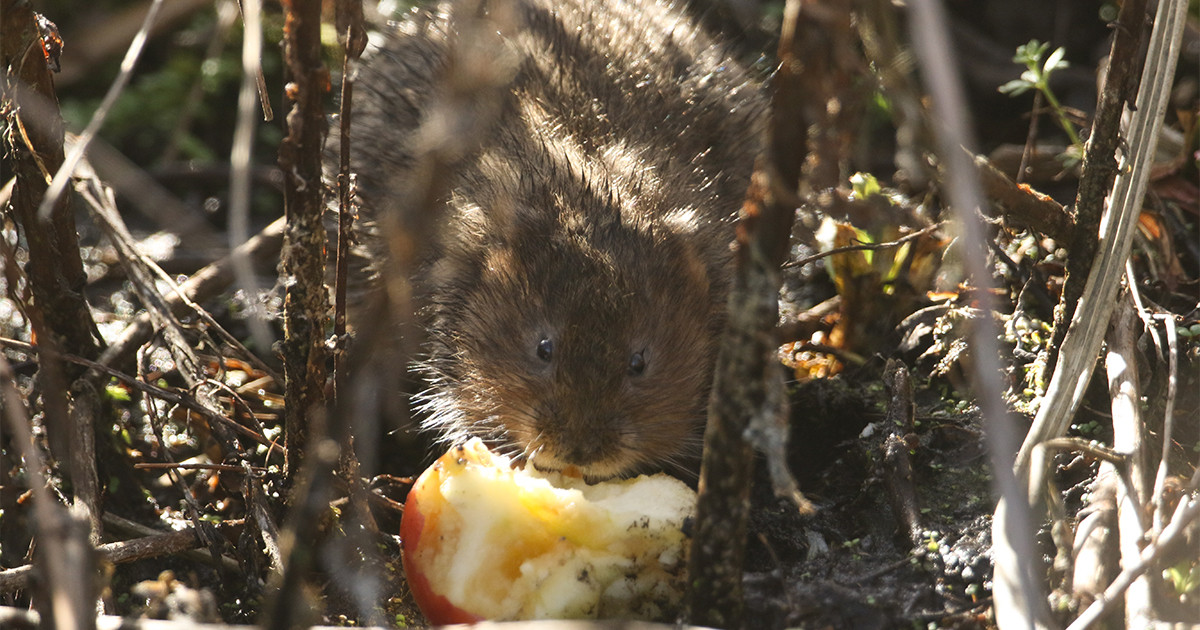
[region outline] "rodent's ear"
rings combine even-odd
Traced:
[[[483,250],[471,251],[465,248],[449,248],[428,267],[424,284],[433,287],[452,287],[477,286],[481,281],[485,281],[494,288],[498,284],[516,284],[519,278],[516,256],[511,247],[495,243]]]
[[[488,251],[484,258],[482,272],[485,277],[491,277],[502,282],[512,282],[519,276],[519,272],[515,254],[510,247],[494,247]]]
[[[520,177],[524,167],[501,155],[488,151],[478,157],[477,167],[483,176],[481,181],[475,183],[475,189],[471,202],[474,221],[486,231],[492,239],[510,243],[514,241],[514,232],[518,217],[518,199],[522,198]],[[475,205],[476,201],[484,205]]]
[[[683,242],[679,258],[683,267],[682,272],[692,288],[697,290],[694,295],[703,295],[709,293],[710,286],[709,268],[704,259],[691,243]]]

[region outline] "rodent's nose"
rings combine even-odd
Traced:
[[[619,440],[610,422],[593,422],[583,423],[570,423],[564,426],[546,445],[554,458],[566,464],[582,467],[587,467],[612,457],[620,448]]]
[[[604,458],[610,445],[607,440],[594,439],[590,436],[572,436],[568,443],[560,444],[557,449],[557,457],[566,463],[578,466],[587,466]]]

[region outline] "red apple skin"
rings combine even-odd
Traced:
[[[422,510],[420,497],[427,492],[439,493],[441,466],[440,462],[427,469],[414,485],[407,497],[401,523],[402,562],[406,577],[415,602],[430,624],[439,625],[472,623],[483,621],[483,617],[459,608],[442,595],[434,591],[421,561],[430,558],[416,554],[425,529],[426,515]],[[440,495],[431,498],[436,502]]]

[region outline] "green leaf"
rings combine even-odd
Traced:
[[[1017,47],[1016,52],[1013,58],[1013,62],[1030,67],[1034,67],[1038,65],[1042,56],[1048,48],[1048,43],[1042,43],[1035,39],[1031,39],[1030,41]]]
[[[116,383],[111,383],[106,386],[105,391],[106,395],[114,402],[123,402],[127,403],[132,400],[128,391]]]
[[[858,172],[850,177],[850,181],[853,190],[856,196],[861,199],[866,199],[875,195],[881,194],[882,189],[877,179],[872,174]]]
[[[1053,71],[1061,68],[1065,68],[1069,66],[1069,62],[1064,59],[1065,52],[1065,48],[1060,47],[1053,51],[1047,59],[1044,65],[1044,72],[1048,74]]]
[[[1030,90],[1033,86],[1029,82],[1022,79],[1014,79],[997,88],[1000,93],[1016,96],[1020,95]]]
[[[1166,570],[1166,576],[1173,586],[1177,594],[1182,595],[1189,593],[1196,589],[1200,584],[1200,565],[1191,566],[1185,561]]]

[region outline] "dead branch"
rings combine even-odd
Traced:
[[[1075,229],[1074,219],[1064,207],[1053,199],[1034,190],[1028,186],[1015,183],[983,156],[973,155],[971,157],[978,173],[985,195],[1002,206],[1005,220],[1015,222],[1047,235],[1061,242],[1068,240],[1072,237]]]
[[[344,0],[338,4],[337,19],[345,55],[343,62],[340,105],[339,168],[337,179],[338,205],[338,228],[336,270],[334,332],[336,343],[334,351],[334,406],[341,405],[340,395],[345,392],[348,373],[346,338],[347,330],[347,292],[351,229],[356,210],[354,206],[356,181],[351,172],[351,129],[355,66],[366,45],[366,34],[361,0]],[[350,486],[351,499],[354,504],[356,518],[361,519],[368,532],[377,533],[378,529],[368,507],[367,493],[361,482],[360,464],[354,444],[354,436],[369,436],[378,434],[377,414],[369,414],[356,423],[350,419],[358,417],[353,414],[337,414],[341,421],[337,433],[343,445],[343,454],[340,473]]]
[[[1177,392],[1178,373],[1178,340],[1173,316],[1164,318],[1168,349],[1167,361],[1168,365],[1168,380],[1167,397],[1164,409],[1164,421],[1161,435],[1162,447],[1159,465],[1155,475],[1153,490],[1154,512],[1152,523],[1153,534],[1157,537],[1162,530],[1166,516],[1166,488],[1170,448],[1174,438],[1175,410],[1175,400]],[[1151,331],[1155,324],[1151,323]],[[1130,284],[1135,284],[1131,279]]]
[[[235,277],[233,262],[234,256],[244,256],[259,267],[276,261],[282,245],[284,218],[279,218],[252,238],[241,245],[227,257],[212,263],[193,274],[189,279],[178,285],[177,290],[164,296],[164,303],[175,316],[181,316],[188,312],[200,313],[202,309],[194,306],[195,302],[202,302],[219,294],[233,284]],[[152,314],[147,311],[138,315],[109,346],[99,358],[98,363],[117,369],[128,370],[132,369],[132,361],[137,348],[148,341],[153,333]],[[269,374],[274,373],[252,353],[244,352],[245,358],[252,360],[255,367]]]
[[[330,88],[329,74],[321,59],[320,28],[320,2],[313,0],[291,2],[286,11],[284,53],[291,108],[286,117],[287,135],[279,147],[279,165],[285,176],[285,215],[287,219],[282,265],[287,281],[284,302],[284,341],[282,350],[285,382],[285,472],[290,486],[295,479],[311,432],[314,440],[328,435],[323,427],[326,376],[325,323],[329,316],[324,271],[326,238],[323,220],[324,209],[321,155],[326,126],[322,101]]]
[[[44,460],[34,440],[27,411],[15,383],[11,365],[0,355],[0,395],[3,399],[3,418],[14,436],[14,442],[21,453],[33,498],[35,536],[38,542],[34,556],[34,571],[43,579],[46,587],[35,592],[35,605],[49,627],[79,630],[94,628],[95,593],[93,549],[89,541],[90,527],[68,511],[49,490]]]
[[[321,1],[297,0],[285,6],[284,54],[290,109],[285,118],[287,134],[279,146],[279,165],[285,176],[285,240],[281,266],[287,279],[284,302],[284,338],[282,348],[285,392],[284,433],[286,486],[291,493],[288,500],[291,509],[286,529],[279,540],[282,575],[265,619],[269,628],[285,629],[294,626],[303,609],[292,603],[304,599],[300,592],[315,561],[312,545],[322,513],[327,508],[330,480],[341,446],[331,438],[327,421],[325,388],[327,379],[325,336],[329,307],[325,285],[325,233],[321,154],[326,128],[322,100],[330,87],[330,76],[321,59]],[[255,505],[256,515],[264,510]]]
[[[780,69],[775,78],[767,158],[757,165],[738,221],[733,282],[728,301],[728,323],[718,351],[704,443],[696,521],[688,564],[690,621],[703,625],[732,628],[742,625],[742,579],[753,455],[744,433],[755,423],[760,443],[772,443],[777,462],[786,443],[786,416],[783,412],[782,379],[776,368],[773,330],[777,319],[780,267],[786,256],[795,210],[783,200],[797,196],[808,146],[807,129],[824,118],[814,112],[815,95],[825,94],[838,70],[826,38],[835,32],[845,35],[849,24],[848,5],[837,2],[807,3],[791,0],[787,4],[779,49]],[[837,157],[824,152],[817,159],[835,160],[822,168],[836,170]],[[800,507],[811,509],[792,483],[791,491]]]
[[[200,547],[204,544],[192,529],[172,532],[159,533],[130,540],[103,544],[96,547],[96,553],[101,560],[114,564],[130,563],[139,560],[173,554]],[[27,588],[36,568],[32,564],[20,567],[0,571],[0,593],[10,593],[16,590]],[[229,521],[216,526],[223,530],[232,530],[242,527],[242,521]]]
[[[339,102],[339,168],[337,176],[338,212],[338,226],[336,256],[334,333],[337,344],[334,353],[334,404],[337,404],[338,396],[345,388],[346,368],[345,364],[347,323],[346,319],[348,272],[350,256],[350,237],[356,209],[354,205],[356,195],[354,178],[351,172],[351,127],[353,119],[353,91],[358,61],[366,45],[366,37],[361,0],[353,1],[344,0],[338,3],[338,16],[339,38],[343,46],[344,54],[341,76],[342,80]]]
[[[1094,121],[1085,147],[1080,180],[1075,206],[1077,228],[1068,242],[1067,274],[1059,306],[1055,313],[1054,328],[1041,380],[1048,382],[1058,360],[1058,353],[1085,288],[1097,249],[1097,241],[1105,199],[1112,187],[1117,167],[1115,152],[1121,139],[1120,118],[1127,105],[1132,106],[1137,90],[1137,78],[1141,72],[1141,58],[1142,43],[1148,29],[1147,0],[1130,0],[1122,4],[1115,27],[1103,89],[1100,94]],[[1164,78],[1174,76],[1173,72],[1153,75],[1157,82],[1171,83]]]
[[[1140,412],[1140,391],[1135,343],[1138,332],[1134,329],[1139,319],[1127,293],[1114,315],[1107,338],[1108,350],[1105,360],[1107,369],[1112,410],[1113,448],[1127,457],[1128,465],[1124,470],[1116,492],[1118,537],[1122,566],[1131,566],[1136,563],[1147,528],[1143,518],[1147,501],[1147,466],[1145,436],[1146,428]],[[1126,627],[1147,627],[1152,621],[1150,582],[1145,577],[1135,580],[1125,594],[1125,611]],[[1101,464],[1101,475],[1109,464]]]
[[[146,537],[160,535],[162,531],[117,515],[107,511],[103,516],[106,527],[106,531],[132,537]],[[207,550],[202,551],[198,548],[184,550],[179,554],[193,561],[212,564],[213,560],[212,554]],[[218,565],[225,573],[239,570],[239,564],[227,555],[221,555]],[[239,521],[227,521],[232,528]],[[223,524],[217,524],[216,528],[220,528]]]
[[[883,379],[889,393],[886,416],[884,423],[889,433],[883,444],[883,481],[888,490],[887,494],[894,514],[902,527],[906,538],[913,544],[919,544],[923,530],[920,506],[916,491],[912,459],[909,453],[911,449],[905,437],[915,431],[914,424],[915,407],[912,380],[907,368],[902,362],[893,359],[888,361],[884,371]]]

